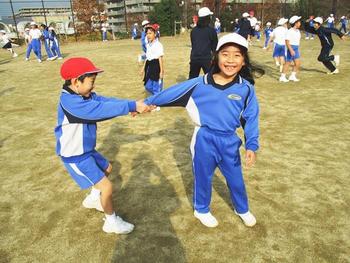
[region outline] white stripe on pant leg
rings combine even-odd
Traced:
[[[194,177],[194,199],[194,209],[195,211],[196,203],[196,183],[195,168],[194,164],[195,148],[197,134],[200,128],[201,127],[196,126],[195,127],[192,138],[190,148],[192,156],[193,175]]]
[[[94,184],[87,176],[82,173],[76,165],[75,163],[71,163],[69,164],[71,167],[78,175],[83,177],[87,179],[91,184],[91,185],[95,185]]]

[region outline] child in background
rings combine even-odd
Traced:
[[[28,46],[30,41],[30,37],[29,33],[30,29],[29,28],[25,28],[24,33],[24,40],[26,45]]]
[[[340,22],[341,26],[339,30],[341,33],[343,30],[345,35],[347,33],[347,29],[346,29],[348,21],[347,20],[345,16],[342,16],[340,20]]]
[[[57,38],[57,34],[55,32],[53,27],[49,27],[49,36],[51,48],[52,53],[54,57],[60,60],[61,59],[63,59],[62,55],[61,55],[59,42]]]
[[[263,49],[267,49],[270,38],[270,36],[273,31],[273,29],[271,27],[271,22],[267,22],[266,24],[266,28],[264,30],[265,40]]]
[[[6,34],[6,31],[2,30],[0,30],[0,42],[4,43],[3,44],[2,48],[5,49],[7,49],[11,54],[13,58],[17,57],[18,56],[17,53],[15,53],[12,46],[11,41]]]
[[[132,27],[131,32],[132,35],[131,39],[134,40],[137,38],[137,28],[138,24],[136,22]]]
[[[299,29],[301,25],[301,16],[292,16],[289,20],[291,27],[287,32],[286,37],[286,46],[287,48],[286,63],[284,64],[283,71],[279,79],[280,82],[285,82],[292,81],[296,82],[300,81],[297,79],[296,75],[300,68],[300,55],[299,48],[301,36]],[[293,69],[289,78],[287,80],[286,76],[287,72],[288,74],[289,67],[292,61],[294,62]]]
[[[146,26],[150,25],[150,22],[147,20],[143,20],[141,26],[142,24],[141,40],[140,38],[141,42],[142,54],[138,56],[138,62],[140,63],[144,61],[145,61],[146,57],[146,47],[147,43],[146,30]]]
[[[95,67],[91,61],[85,58],[70,58],[63,63],[61,67],[61,75],[65,82],[63,86],[58,109],[58,122],[54,132],[57,140],[56,152],[61,158],[67,170],[75,182],[79,185],[81,189],[86,189],[92,187],[91,193],[87,196],[83,202],[83,206],[87,208],[92,208],[105,212],[105,221],[103,227],[103,231],[108,233],[125,234],[129,233],[134,229],[134,225],[123,221],[121,217],[117,216],[114,211],[112,197],[112,182],[106,177],[112,172],[112,166],[102,155],[95,150],[97,122],[128,114],[136,111],[140,113],[148,111],[152,109],[141,101],[136,101],[99,96],[93,90],[96,77],[102,70]]]
[[[210,211],[210,206],[212,187],[212,179],[216,166],[220,169],[225,178],[230,191],[231,199],[236,213],[243,221],[245,225],[251,227],[256,224],[256,219],[249,209],[248,200],[242,173],[239,149],[242,143],[236,132],[236,128],[243,127],[245,136],[246,163],[249,168],[255,163],[257,151],[259,147],[259,130],[258,125],[259,109],[252,76],[253,68],[249,62],[248,51],[248,41],[243,37],[235,33],[225,35],[219,39],[212,65],[211,71],[206,75],[191,79],[171,87],[145,100],[145,104],[160,106],[180,106],[185,107],[195,126],[191,147],[194,178],[193,200],[194,204],[194,216],[199,219],[201,223],[208,227],[216,227],[219,223]]]
[[[330,14],[330,15],[326,20],[328,28],[334,28],[334,23],[335,19],[333,14]]]
[[[41,24],[40,26],[42,34],[42,35],[44,42],[45,49],[48,57],[47,59],[48,61],[53,60],[57,57],[54,57],[51,51],[50,44],[50,38],[48,28],[45,24]]]
[[[107,32],[109,25],[109,23],[107,22],[103,22],[101,25],[102,37],[102,41],[104,42],[108,41],[107,36]]]
[[[26,57],[26,61],[28,61],[30,56],[31,50],[33,50],[33,51],[36,56],[39,63],[43,62],[42,61],[41,52],[41,43],[40,39],[42,34],[35,22],[30,22],[31,28],[29,32],[29,44],[27,48]]]
[[[310,33],[306,31],[305,32],[306,36],[305,38],[306,40],[310,39],[313,40],[314,38],[314,34]],[[310,15],[312,16],[309,16],[309,26],[312,27],[313,27],[313,22],[314,16]],[[310,38],[309,36],[310,34]]]
[[[286,50],[285,43],[286,35],[288,30],[287,25],[288,19],[284,18],[280,18],[278,22],[278,26],[275,28],[271,34],[271,37],[269,42],[274,42],[273,58],[274,58],[277,67],[279,67],[280,71],[281,72],[282,72],[284,63],[285,63],[285,56]],[[269,45],[267,49],[268,51],[269,47]]]
[[[156,31],[157,27],[153,25],[148,25],[145,30],[148,42],[146,48],[146,59],[143,67],[141,72],[144,76],[143,82],[144,80],[145,89],[152,94],[158,93],[162,90],[163,86],[163,80],[164,72],[163,59],[164,53],[163,46],[156,37]]]
[[[257,38],[257,41],[260,41],[261,35],[260,31],[261,29],[261,23],[262,22],[258,21],[257,22],[254,29],[254,34]]]

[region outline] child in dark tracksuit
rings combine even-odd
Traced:
[[[219,41],[216,49],[216,53],[211,71],[204,76],[197,77],[171,87],[145,100],[146,104],[166,107],[171,106],[180,106],[185,107],[195,125],[190,149],[191,149],[194,178],[193,202],[194,206],[194,216],[200,220],[206,227],[216,227],[218,223],[214,216],[210,213],[210,206],[212,186],[212,179],[216,166],[220,169],[226,180],[231,194],[231,198],[236,214],[240,216],[246,226],[254,226],[257,220],[249,210],[247,195],[242,173],[239,149],[242,143],[235,130],[242,126],[245,134],[246,161],[249,167],[255,163],[255,153],[259,147],[258,139],[259,135],[258,123],[259,109],[251,74],[251,67],[247,53],[248,43],[246,39],[235,32],[222,37]]]
[[[318,61],[322,62],[326,68],[330,71],[329,74],[336,74],[340,71],[333,65],[332,61],[335,61],[336,67],[339,63],[339,55],[329,55],[334,45],[332,37],[332,33],[338,35],[342,40],[344,35],[340,31],[335,28],[326,28],[322,26],[323,20],[321,17],[318,17],[313,20],[314,22],[314,27],[311,27],[308,19],[304,24],[305,31],[313,34],[317,34],[320,40],[321,44],[321,51],[318,57]]]

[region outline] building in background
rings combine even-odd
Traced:
[[[45,17],[46,15],[47,22],[48,24],[52,23],[61,22],[66,22],[71,20],[71,9],[66,7],[45,7],[45,9],[41,8],[42,7],[31,8],[27,7],[29,8],[22,8],[15,14],[16,18],[26,19],[34,21],[37,23],[45,23]]]

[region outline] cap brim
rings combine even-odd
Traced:
[[[96,74],[104,72],[104,70],[96,68],[95,70],[89,71],[82,74],[77,77],[78,78],[83,75],[88,74],[92,74],[96,73]]]

